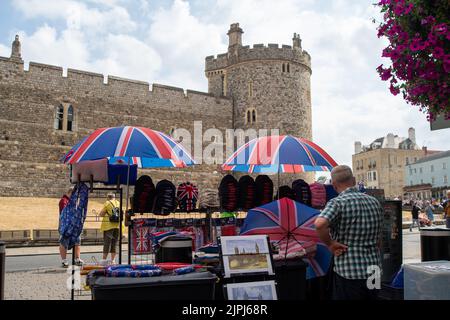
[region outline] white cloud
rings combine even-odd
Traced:
[[[23,13],[26,18],[43,18],[53,20],[64,20],[68,28],[75,29],[83,29],[87,32],[94,33],[119,32],[124,32],[133,31],[136,27],[136,23],[132,21],[126,9],[120,6],[115,5],[116,1],[99,0],[94,2],[101,2],[110,4],[103,10],[93,7],[89,7],[84,3],[71,0],[16,0],[13,5]]]
[[[166,74],[162,76],[161,81],[165,82],[170,80],[170,84],[187,88],[199,90],[206,88],[206,79],[204,76],[204,60],[205,56],[217,53],[224,45],[221,40],[221,35],[224,31],[224,26],[211,24],[204,24],[191,13],[189,3],[181,0],[175,0],[172,5],[167,9],[161,8],[152,15],[152,22],[149,31],[148,42],[155,46],[163,59],[164,68],[168,70]]]
[[[77,30],[67,29],[58,34],[56,29],[47,25],[38,28],[34,34],[28,35],[24,32],[19,32],[22,45],[22,55],[24,60],[47,63],[68,67],[72,67],[84,69],[89,67],[89,52],[84,34]]]
[[[103,44],[105,55],[106,56],[93,63],[94,69],[101,70],[106,73],[140,80],[150,81],[154,78],[161,67],[161,59],[159,55],[155,50],[144,43],[128,35],[109,35]]]
[[[0,56],[7,57],[9,57],[11,53],[11,49],[1,44],[0,45]]]

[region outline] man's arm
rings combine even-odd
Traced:
[[[346,251],[348,247],[347,246],[336,241],[331,239],[329,227],[329,223],[328,219],[322,217],[318,217],[315,221],[316,231],[318,235],[322,242],[328,246],[333,255],[338,256],[339,256]]]
[[[107,214],[106,205],[105,205],[101,211],[100,210],[99,216],[102,217],[106,215]]]

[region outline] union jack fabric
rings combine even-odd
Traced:
[[[327,273],[331,259],[331,254],[326,245],[321,242],[316,232],[314,222],[320,211],[304,205],[288,198],[284,198],[254,209],[249,211],[241,229],[241,235],[268,235],[271,242],[275,242],[279,248],[279,254],[287,258],[298,252],[300,252],[306,262],[308,262],[307,279],[323,276]]]
[[[130,159],[132,164],[136,164],[141,167],[163,167],[167,166],[178,167],[184,167],[195,163],[187,151],[177,142],[169,136],[161,132],[142,127],[123,126],[125,127],[120,127],[102,128],[98,129],[75,145],[63,158],[62,161],[67,164],[71,164],[86,160],[92,160],[110,157],[110,162],[116,163],[122,161],[127,163]]]
[[[150,227],[144,226],[133,226],[132,231],[132,245],[133,253],[134,255],[143,254],[148,254],[152,253],[152,249],[150,237],[150,233],[151,231]]]
[[[185,212],[190,212],[192,211],[196,208],[196,204],[198,200],[199,191],[198,190],[197,186],[189,182],[185,183],[183,183],[178,186],[177,192],[177,196],[180,208],[181,209],[187,211]]]
[[[288,135],[283,136],[272,136],[262,137],[254,139],[240,147],[222,166],[222,170],[227,170],[254,173],[274,173],[278,172],[293,173],[297,173],[313,171],[331,171],[337,164],[322,148],[310,141],[302,138],[298,138]]]

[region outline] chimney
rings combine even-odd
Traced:
[[[242,44],[242,38],[243,30],[239,27],[239,23],[234,23],[230,25],[230,29],[227,34],[229,37],[229,48],[238,45],[236,46],[241,46]]]
[[[415,145],[416,141],[415,129],[411,127],[412,128],[409,128],[408,133],[408,137]]]
[[[427,147],[425,146],[423,146],[422,149],[424,152],[425,157],[428,153]]]
[[[392,133],[390,133],[387,135],[387,139],[386,148],[393,148],[395,147],[395,143],[394,136]]]
[[[356,154],[357,154],[361,153],[362,149],[362,143],[360,141],[356,141],[354,144],[355,155]]]
[[[294,50],[296,48],[301,50],[302,48],[301,43],[302,41],[299,34],[295,33],[294,34],[292,41],[293,39],[293,46]]]
[[[17,35],[16,34],[15,39],[12,44],[11,59],[18,60],[22,60],[21,55],[21,44],[19,40],[19,36]]]

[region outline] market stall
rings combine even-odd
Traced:
[[[117,183],[117,188],[126,181],[126,213],[129,206],[129,186],[134,183],[138,166],[142,168],[155,167],[184,167],[195,164],[192,158],[182,146],[164,133],[141,127],[124,126],[124,127],[101,128],[96,130],[73,147],[62,159],[63,163],[72,165],[72,175],[71,182],[76,183],[75,194],[71,199],[72,205],[68,207],[63,217],[73,217],[73,212],[79,213],[76,219],[65,218],[77,227],[75,228],[70,226],[62,230],[67,234],[67,238],[74,239],[78,238],[81,233],[86,216],[87,202],[88,195],[84,192],[86,188],[85,182],[89,182],[91,193],[94,189],[94,182],[102,182],[107,184],[111,180]],[[113,177],[109,171],[115,165],[119,165],[115,168],[123,173],[123,165],[126,164],[126,175],[120,173]],[[119,228],[119,265],[122,259],[122,227]],[[79,190],[83,190],[83,196],[86,200],[83,207],[78,207]],[[121,209],[118,216],[119,227],[123,224],[123,213]],[[67,244],[69,249],[74,248],[74,241]],[[71,275],[74,282],[74,267]],[[72,300],[74,295],[72,285]],[[74,266],[74,253],[72,264]],[[123,204],[120,203],[120,210]]]

